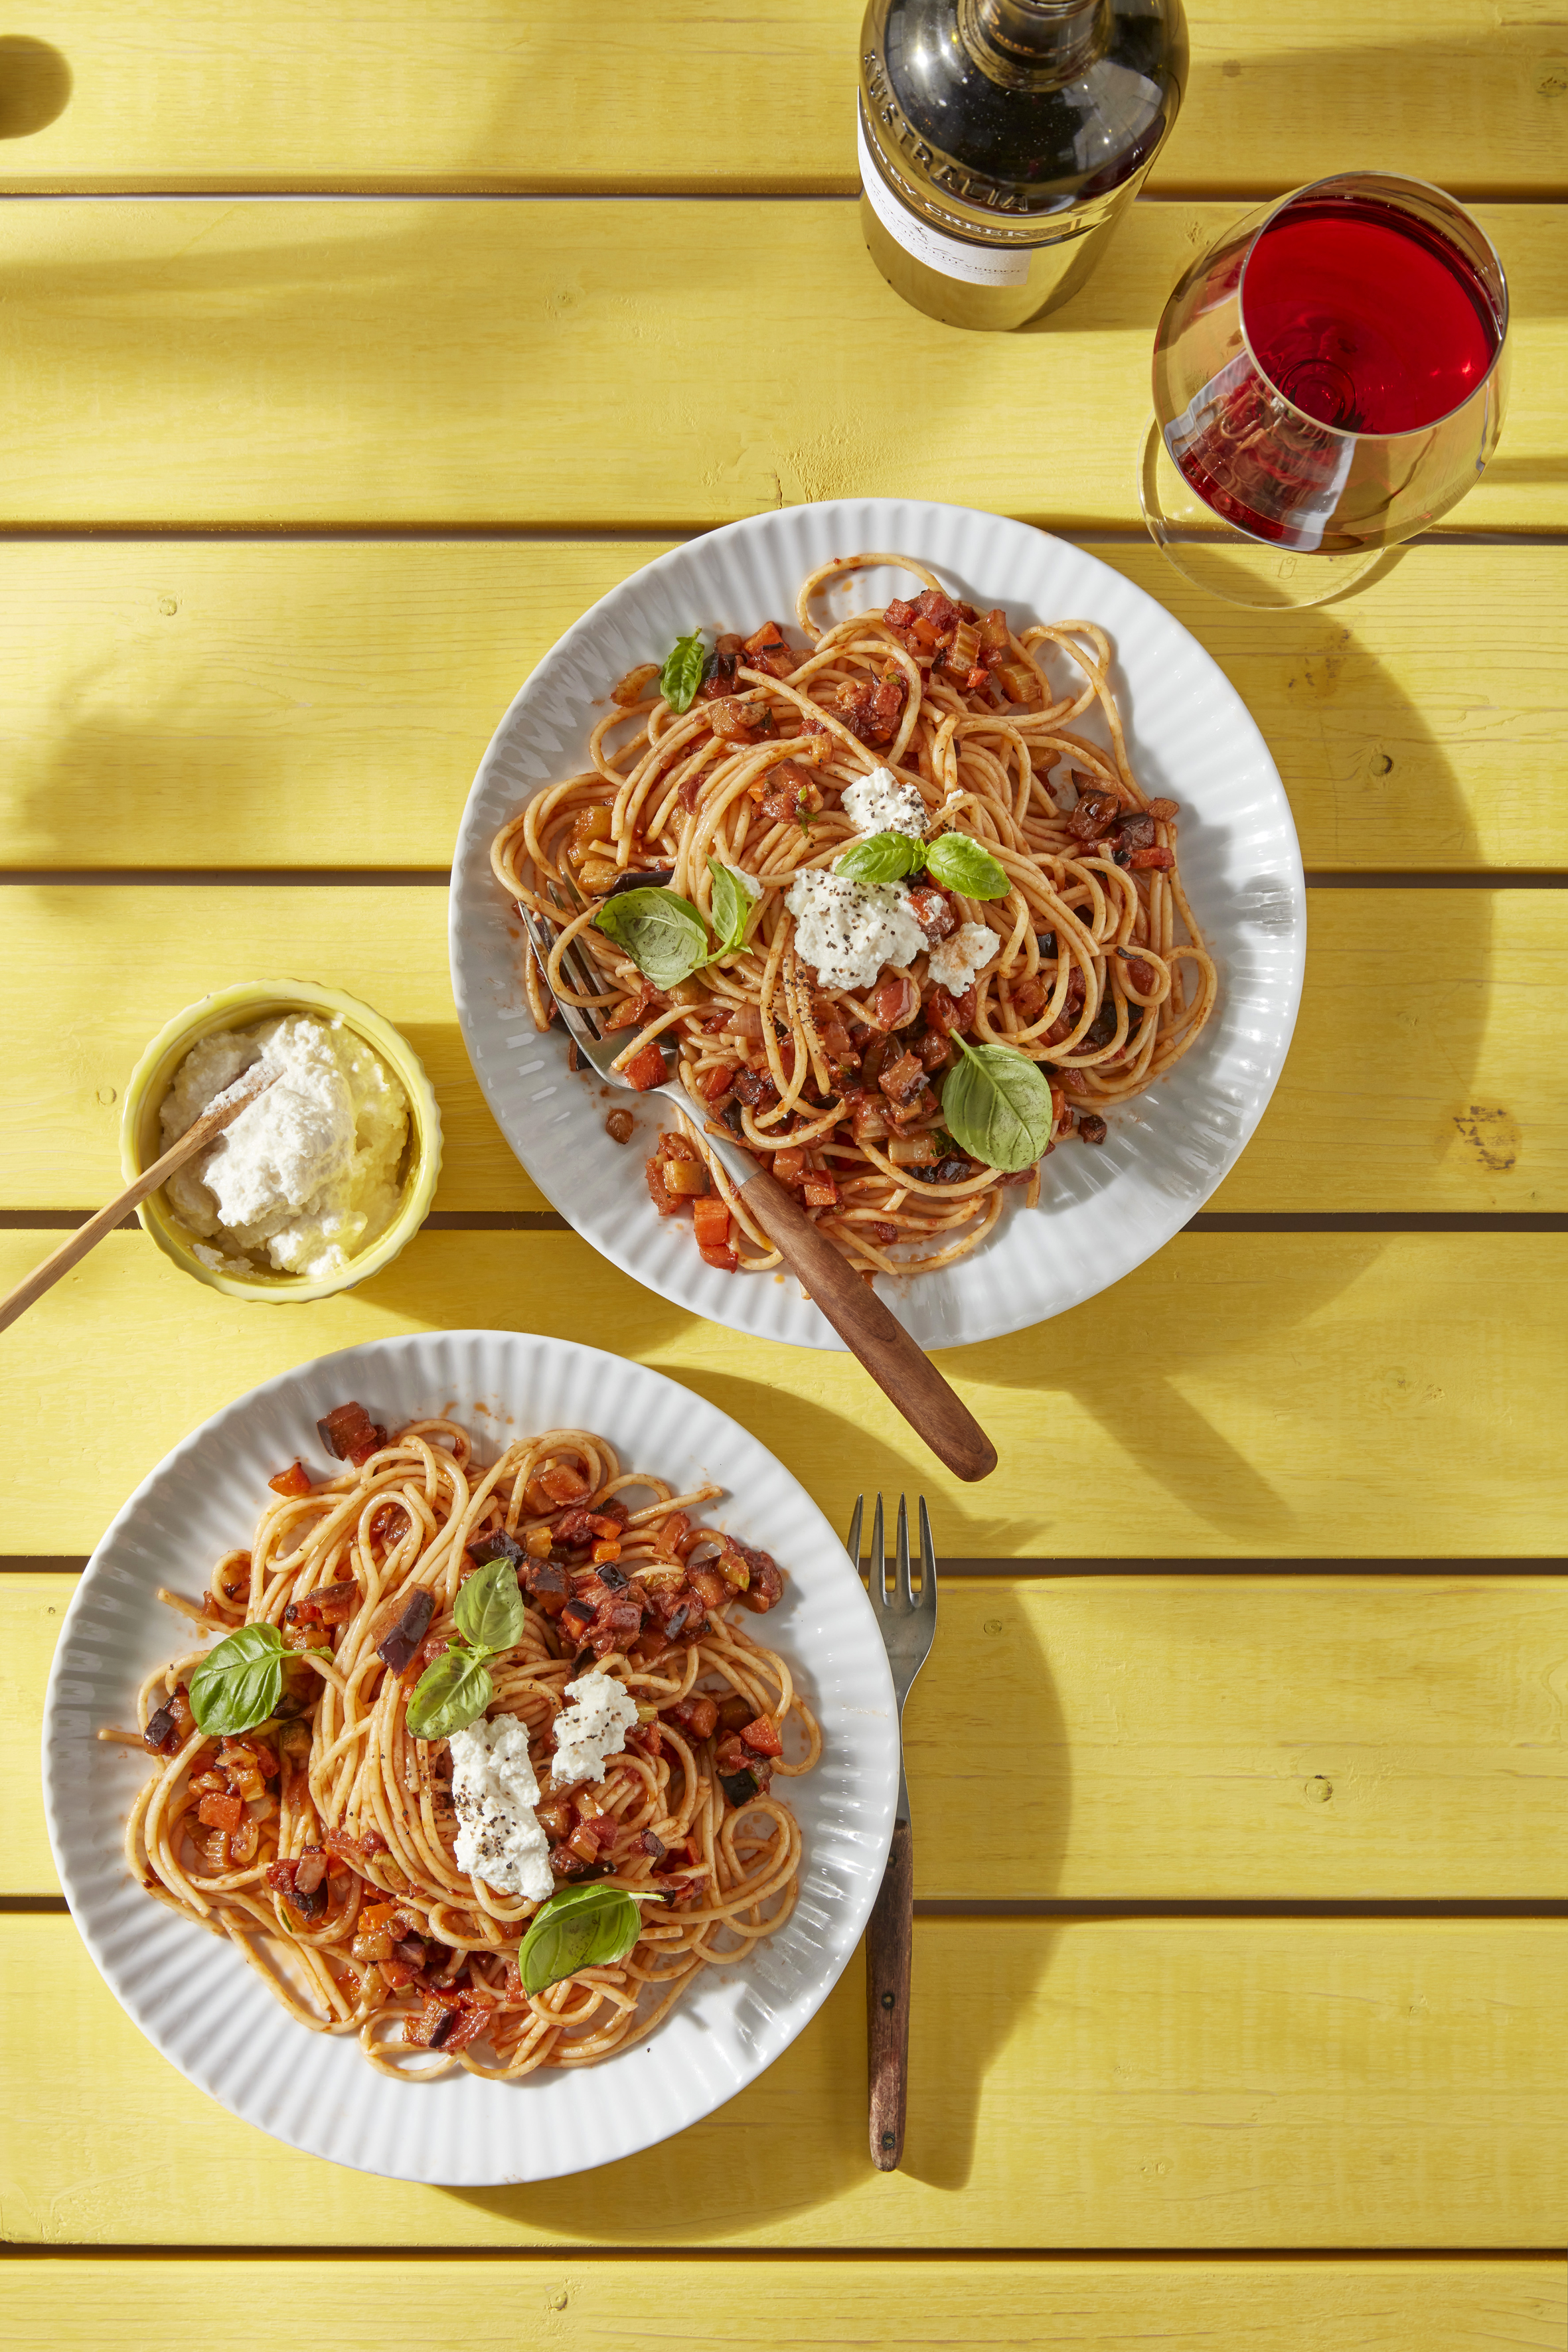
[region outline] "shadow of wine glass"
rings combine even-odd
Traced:
[[[73,87],[72,72],[65,56],[48,43],[28,36],[0,36],[0,140],[23,139],[33,135],[59,118],[69,103]]]

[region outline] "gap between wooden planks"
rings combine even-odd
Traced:
[[[61,199],[15,207],[7,220],[8,473],[4,524],[52,529],[494,524],[693,530],[782,505],[848,494],[935,497],[1081,529],[1138,523],[1135,464],[1149,416],[1149,352],[1165,296],[1189,261],[1235,215],[1234,204],[1139,204],[1119,234],[1116,257],[1048,331],[982,337],[945,329],[903,304],[868,261],[852,202],[237,202]],[[1443,527],[1446,533],[1554,531],[1568,522],[1568,469],[1559,388],[1568,362],[1568,215],[1543,205],[1479,208],[1510,276],[1512,375],[1505,440],[1483,478]]]
[[[1558,1694],[1568,1673],[1568,1581],[1558,1576],[1209,1575],[1191,1566],[1179,1574],[943,1580],[941,1638],[904,1714],[905,1758],[914,1810],[917,1894],[924,1899],[1115,1898],[1119,1907],[1182,1898],[1436,1900],[1568,1896],[1562,1821],[1568,1775]],[[14,1795],[0,1822],[0,1895],[32,1897],[58,1889],[36,1779],[44,1687],[75,1575],[61,1570],[0,1575],[0,1780]],[[1028,1759],[997,1803],[994,1756]],[[122,1771],[126,1806],[149,1768],[131,1751]],[[206,1563],[195,1559],[184,1581],[195,1598]],[[169,1654],[178,1649],[178,1622],[169,1615]]]
[[[1568,1243],[1545,1235],[1187,1234],[1103,1295],[1034,1329],[942,1355],[942,1367],[999,1444],[1002,1467],[980,1487],[961,1487],[938,1467],[849,1357],[766,1344],[689,1316],[623,1276],[574,1234],[421,1234],[384,1274],[299,1316],[224,1298],[186,1278],[139,1235],[112,1234],[10,1333],[10,1551],[89,1551],[128,1494],[216,1406],[296,1363],[391,1332],[502,1326],[581,1339],[648,1363],[714,1402],[791,1465],[835,1526],[844,1527],[860,1489],[927,1494],[939,1552],[963,1557],[1237,1558],[1556,1558],[1564,1497],[1559,1411],[1565,1340],[1553,1286]],[[37,1255],[37,1235],[0,1234],[0,1291]]]
[[[1291,2352],[1406,2352],[1417,2341],[1434,2352],[1561,2352],[1568,2310],[1568,2278],[1560,2256],[1453,2259],[1099,2258],[866,2260],[613,2257],[272,2256],[247,2259],[226,2253],[88,2257],[16,2255],[3,2274],[14,2326],[65,2352],[93,2352],[137,2329],[149,2340],[197,2341],[205,2352],[255,2352],[258,2313],[285,2305],[291,2336],[317,2342],[342,2340],[345,2313],[373,2309],[377,2352],[429,2352],[458,2340],[458,2313],[482,2315],[487,2337],[568,2352],[624,2352],[629,2339],[648,2352],[731,2341],[741,2314],[748,2341],[869,2352],[895,2345],[910,2352],[990,2352],[1001,2343],[1038,2352],[1114,2352],[1136,2341],[1170,2352],[1214,2352],[1215,2345],[1289,2347]]]
[[[0,540],[0,711],[12,787],[0,809],[0,867],[445,867],[472,776],[494,726],[541,657],[589,605],[661,551],[660,544]],[[1472,546],[1455,541],[1408,548],[1351,601],[1307,613],[1255,613],[1200,593],[1149,545],[1092,551],[1168,607],[1217,661],[1256,719],[1285,779],[1309,870],[1452,872],[1568,866],[1568,804],[1561,789],[1560,740],[1568,691],[1568,546]]]
[[[601,10],[587,33],[572,0],[536,0],[521,14],[504,0],[467,0],[436,22],[417,0],[364,0],[352,10],[321,10],[305,0],[188,0],[174,38],[167,26],[100,0],[40,0],[5,47],[3,189],[222,188],[851,189],[858,0],[794,0],[788,12],[742,5],[717,16],[705,0],[646,0],[636,11]],[[1262,11],[1253,0],[1211,0],[1188,13],[1193,60],[1182,115],[1150,184],[1163,193],[1285,191],[1345,157],[1439,182],[1461,193],[1562,194],[1568,74],[1561,21],[1545,1],[1386,0],[1373,13],[1352,0],[1318,0],[1309,12]]]
[[[1560,2252],[1568,2186],[1568,2065],[1560,2020],[1568,1922],[921,1921],[915,1931],[910,2121],[903,2171],[876,2175],[865,2151],[864,1983],[858,1957],[809,2028],[758,2082],[679,2139],[582,2179],[461,2193],[363,2178],[301,2155],[237,2120],[181,2078],[114,2003],[68,1917],[0,1919],[0,2091],[7,2115],[29,2119],[0,2142],[0,2219],[15,2244],[184,2246],[219,2234],[232,2247],[547,2245],[872,2248],[1466,2248]]]
[[[1568,894],[1558,890],[1310,891],[1307,980],[1297,1033],[1273,1101],[1241,1160],[1206,1205],[1209,1213],[1550,1213],[1568,1209],[1568,1113],[1542,1043],[1561,1034],[1568,1009]],[[282,975],[342,986],[397,1024],[426,1064],[440,1101],[446,1141],[438,1210],[540,1213],[548,1205],[500,1134],[473,1076],[453,1009],[447,948],[447,892],[390,884],[382,888],[0,885],[0,992],[11,1013],[0,1051],[0,1081],[16,1113],[0,1143],[0,1208],[57,1210],[95,1207],[119,1185],[121,1091],[146,1041],[181,1007],[228,982]],[[642,1202],[638,1171],[628,1163],[628,1195]],[[638,1114],[651,1139],[658,1108]]]

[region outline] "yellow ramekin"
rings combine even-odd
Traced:
[[[292,980],[238,984],[208,995],[174,1016],[145,1048],[128,1082],[121,1124],[121,1163],[128,1181],[154,1161],[163,1150],[159,1114],[176,1071],[190,1048],[209,1034],[251,1026],[273,1015],[299,1011],[339,1018],[366,1042],[398,1079],[409,1102],[410,1133],[405,1154],[402,1206],[387,1231],[337,1275],[315,1280],[290,1274],[230,1275],[207,1266],[193,1255],[192,1242],[174,1218],[162,1191],[149,1197],[137,1211],[143,1227],[166,1255],[195,1279],[228,1297],[268,1303],[303,1303],[349,1290],[382,1269],[398,1255],[429,1213],[440,1167],[442,1139],[438,1107],[423,1066],[403,1035],[378,1013],[340,990]]]

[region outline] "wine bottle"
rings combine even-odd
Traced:
[[[858,110],[862,223],[868,248],[885,278],[912,306],[948,324],[973,329],[1011,330],[1061,306],[1083,285],[1173,125],[1184,83],[1188,50],[1181,0],[869,0],[863,26]]]

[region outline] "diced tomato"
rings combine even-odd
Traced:
[[[1175,866],[1174,853],[1167,847],[1155,846],[1134,851],[1129,860],[1130,869],[1135,871],[1152,870],[1169,871]]]
[[[973,983],[956,999],[943,986],[933,990],[927,1003],[926,1017],[929,1027],[946,1035],[963,1034],[972,1028],[977,1009],[977,990]]]
[[[202,1797],[198,1809],[198,1819],[204,1825],[232,1833],[238,1829],[245,1809],[242,1800],[237,1796],[210,1794]]]
[[[753,1753],[772,1758],[782,1755],[782,1741],[777,1726],[771,1717],[764,1716],[756,1718],[742,1727],[740,1738]]]
[[[622,1074],[630,1084],[639,1091],[646,1091],[665,1084],[668,1074],[663,1050],[657,1039],[651,1039],[625,1066]]]
[[[537,1473],[540,1484],[553,1503],[563,1505],[579,1501],[591,1491],[587,1482],[577,1471],[564,1464],[552,1463]]]
[[[693,1223],[699,1246],[720,1248],[730,1241],[731,1218],[728,1205],[721,1194],[709,1194],[693,1204]]]
[[[804,1182],[804,1198],[808,1206],[817,1208],[830,1208],[839,1205],[839,1194],[837,1181],[824,1171],[807,1170]]]
[[[707,1264],[718,1270],[729,1273],[737,1272],[739,1265],[738,1253],[732,1246],[700,1244],[700,1254]]]
[[[682,1511],[674,1513],[657,1530],[656,1540],[661,1551],[671,1557],[677,1557],[679,1545],[689,1534],[691,1524],[689,1515]]]
[[[915,1017],[920,1006],[919,990],[907,973],[892,973],[878,982],[872,1002],[871,1012],[874,1024],[884,1032],[890,1032],[905,1025]]]
[[[297,1458],[290,1467],[269,1479],[268,1484],[271,1489],[283,1496],[291,1498],[303,1496],[310,1494],[312,1482],[301,1461]]]
[[[804,1149],[791,1147],[779,1150],[774,1154],[772,1164],[773,1172],[780,1183],[792,1188],[803,1182],[806,1169],[806,1155]]]
[[[664,1216],[674,1214],[679,1204],[677,1199],[668,1190],[664,1180],[664,1172],[668,1163],[657,1152],[645,1162],[645,1177],[651,1200],[658,1214]]]
[[[705,1100],[711,1104],[720,1100],[731,1091],[733,1079],[739,1064],[727,1060],[716,1065],[703,1076],[700,1083]]]

